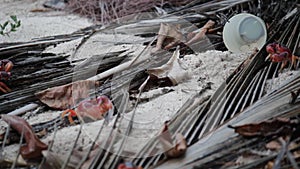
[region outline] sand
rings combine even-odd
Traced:
[[[2,0],[0,3],[0,23],[4,23],[12,15],[16,15],[19,20],[21,20],[21,27],[17,31],[12,33],[8,36],[0,36],[0,42],[28,41],[32,39],[41,37],[57,35],[70,33],[94,24],[87,19],[71,14],[61,11],[55,11],[43,7],[44,0],[26,0],[22,1],[18,0]],[[42,11],[40,12],[32,12],[34,11]]]

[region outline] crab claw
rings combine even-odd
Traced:
[[[71,124],[75,124],[75,123],[72,117],[76,117],[77,115],[77,114],[74,110],[70,109],[68,109],[64,111],[61,115],[62,119],[67,113],[68,115],[68,119],[70,123]]]
[[[275,51],[276,43],[270,43],[272,44],[268,44],[266,47],[266,50],[267,52],[273,54],[271,53],[275,53]]]
[[[133,164],[130,162],[127,162],[119,164],[117,169],[142,169],[142,167],[138,166],[137,167]]]
[[[5,69],[4,69],[6,72],[10,72],[11,71],[13,67],[13,63],[11,61],[7,62],[7,64],[5,65]]]
[[[5,59],[6,60],[1,60],[0,63],[0,70],[7,71],[5,72],[10,72],[11,71],[13,67],[13,63],[9,60]]]
[[[297,64],[297,60],[300,60],[300,58],[298,56],[292,55],[292,63],[291,64],[294,69],[296,69]]]
[[[105,124],[108,124],[111,119],[113,115],[114,110],[113,105],[109,98],[107,96],[103,95],[104,96],[99,96],[97,99],[97,101],[99,105],[99,108],[101,115],[102,113],[105,120]]]
[[[1,82],[0,83],[0,91],[3,91],[1,92],[6,93],[11,92],[11,90],[5,83]]]
[[[109,98],[107,96],[103,95],[98,97],[97,96],[97,101],[103,112],[107,111],[113,107],[113,105]]]

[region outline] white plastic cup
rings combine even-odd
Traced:
[[[249,51],[254,49],[255,48],[261,49],[264,45],[266,43],[267,37],[267,32],[266,27],[264,21],[260,18],[254,15],[246,13],[242,13],[236,15],[229,19],[229,20],[225,25],[223,31],[223,38],[225,45],[229,51],[236,53],[240,53]]]

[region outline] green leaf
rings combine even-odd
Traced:
[[[9,21],[6,21],[3,25],[3,31],[9,23]]]
[[[2,24],[0,24],[0,35],[5,36],[9,36],[10,32],[16,32],[18,27],[22,26],[21,25],[21,21],[17,19],[17,16],[15,15],[11,15],[10,18],[12,18],[8,20]],[[9,23],[10,25],[10,30],[7,29],[8,25]]]
[[[15,24],[11,23],[10,22],[11,29],[14,29],[15,28]]]
[[[11,15],[13,16],[10,16],[13,21],[15,22],[19,21],[17,19],[17,16],[15,15]]]
[[[16,25],[16,27],[20,27],[21,25],[21,21],[19,20]]]

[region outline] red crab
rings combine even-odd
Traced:
[[[11,72],[10,72],[13,67],[13,63],[9,60],[5,59],[4,60],[0,60],[0,80],[8,80],[11,75]],[[7,93],[11,91],[11,90],[5,83],[0,81],[0,91],[4,92],[2,93]]]
[[[295,69],[296,64],[296,60],[300,60],[298,56],[293,55],[289,48],[279,43],[275,42],[270,44],[269,43],[266,47],[266,50],[269,54],[266,60],[270,58],[271,61],[274,62],[282,62],[282,64],[280,70],[281,71],[286,66],[289,61],[291,61],[291,67],[292,65]]]
[[[116,169],[142,169],[142,167],[138,166],[139,167],[134,166],[131,162],[124,162],[126,163],[119,164],[118,168]]]
[[[105,118],[105,123],[108,123],[113,113],[113,105],[109,98],[103,95],[96,98],[93,98],[88,100],[84,100],[79,103],[77,108],[75,110],[69,109],[64,111],[61,115],[63,118],[67,113],[68,115],[69,123],[74,124],[74,121],[72,117],[76,117],[77,116],[82,122],[86,122],[98,120]]]

